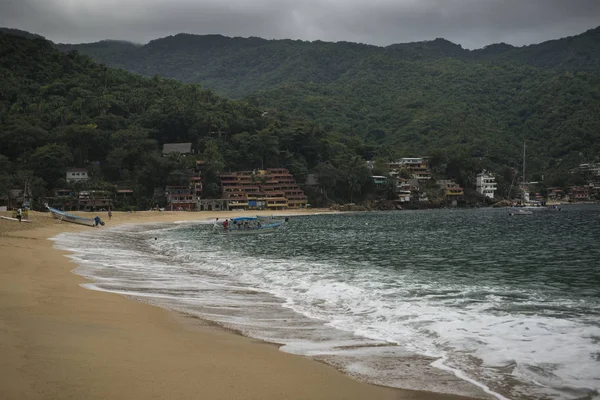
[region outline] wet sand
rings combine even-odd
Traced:
[[[203,321],[132,300],[120,295],[83,289],[80,285],[85,279],[70,272],[76,266],[47,239],[61,232],[87,231],[92,228],[53,220],[48,213],[30,213],[31,224],[0,219],[0,397],[7,400],[20,399],[321,399],[462,399],[462,397],[381,387],[359,382],[320,362],[279,351],[277,346],[241,336]],[[115,212],[107,227],[123,223],[168,222],[230,217],[236,213],[214,212],[153,212],[121,213]]]

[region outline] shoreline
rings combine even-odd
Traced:
[[[70,253],[53,248],[54,242],[47,239],[63,232],[86,231],[91,227],[53,221],[48,213],[32,213],[29,225],[0,219],[0,250],[4,266],[0,270],[0,347],[4,357],[0,363],[0,382],[7,399],[70,398],[197,398],[278,399],[282,398],[331,399],[468,399],[460,396],[397,389],[360,382],[321,362],[280,351],[279,345],[252,339],[199,318],[171,311],[111,293],[86,289],[80,285],[90,281],[72,272],[76,264],[65,256]],[[205,221],[216,217],[227,218],[243,214],[243,212],[138,212],[134,213],[115,213],[107,225],[150,223],[172,223],[180,221]],[[331,213],[330,210],[301,210],[280,214],[293,215]],[[261,215],[278,214],[267,211]]]

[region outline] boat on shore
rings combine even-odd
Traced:
[[[64,221],[93,227],[97,226],[96,222],[94,218],[90,218],[82,217],[67,213],[50,207],[46,203],[46,207],[50,212],[54,218],[60,221]],[[104,226],[104,222],[100,221],[99,224]]]
[[[257,234],[272,233],[278,230],[283,226],[287,219],[274,219],[262,217],[238,217],[229,219],[226,229],[223,225],[213,225],[213,233],[216,234],[234,235]]]

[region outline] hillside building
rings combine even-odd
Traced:
[[[164,193],[167,201],[167,209],[172,210],[191,211],[198,210],[202,210],[205,208],[199,208],[199,204],[198,201],[202,198],[203,188],[202,175],[205,161],[201,160],[197,160],[193,169],[187,185],[176,185],[166,186]],[[191,151],[191,143],[177,144],[178,145],[186,145],[178,150],[171,148],[166,149],[174,151],[170,152]],[[165,154],[165,148],[163,148],[163,154]]]
[[[307,197],[286,168],[272,168],[267,170],[244,171],[220,174],[221,182],[222,198],[228,201],[228,209],[269,209],[276,210],[300,208],[306,207]]]
[[[83,182],[88,180],[89,179],[88,170],[83,168],[71,168],[66,171],[66,180],[68,183],[79,182]]]
[[[491,199],[494,199],[497,188],[497,184],[494,176],[490,174],[485,170],[477,175],[476,182],[476,188],[477,192]]]
[[[431,179],[431,172],[429,169],[427,158],[419,157],[417,158],[402,158],[396,161],[388,163],[388,167],[391,175],[395,177],[401,176],[401,171],[406,170],[412,179],[416,179],[420,181],[426,181]]]
[[[395,201],[397,203],[410,203],[413,191],[411,184],[409,179],[398,178],[396,182],[396,193],[397,195]],[[419,190],[418,185],[418,181],[416,184],[417,186],[416,191],[418,197],[418,192]]]
[[[569,196],[571,201],[585,201],[590,200],[590,190],[589,186],[573,186],[569,188]]]
[[[453,180],[438,180],[437,183],[443,193],[445,199],[452,202],[462,200],[464,197],[464,189],[460,186]]]
[[[191,186],[166,186],[165,191],[165,196],[167,200],[168,208],[169,210],[182,211],[191,211],[196,209],[197,201],[198,199],[193,190]]]
[[[192,147],[192,143],[164,143],[162,151],[163,156],[174,153],[178,153],[184,155],[192,154],[193,152]]]
[[[384,186],[388,184],[388,178],[385,176],[372,176],[373,182],[377,187],[382,186]]]

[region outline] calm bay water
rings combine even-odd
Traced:
[[[277,234],[232,236],[210,235],[211,224],[135,225],[81,234],[63,234],[56,238],[58,247],[72,251],[80,266],[76,272],[93,280],[87,287],[130,295],[148,302],[212,320],[250,336],[283,344],[284,351],[311,356],[330,363],[357,378],[384,385],[486,397],[482,389],[499,398],[524,399],[597,398],[600,384],[600,206],[566,206],[559,212],[537,212],[529,216],[509,216],[506,210],[483,209],[317,215],[292,218],[288,226]]]

